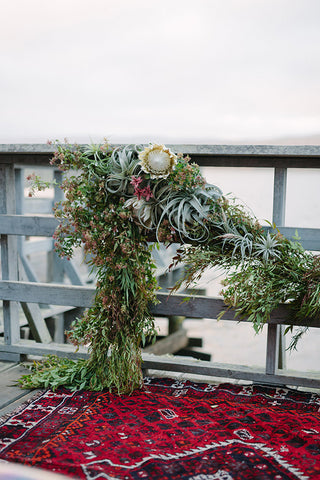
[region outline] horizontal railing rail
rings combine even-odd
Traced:
[[[58,221],[54,217],[42,216],[38,215],[34,216],[14,215],[8,215],[0,214],[0,234],[11,235],[39,236],[47,236],[51,237],[58,225]]]
[[[18,258],[16,236],[51,237],[58,223],[54,216],[40,215],[20,215],[15,208],[15,168],[30,166],[39,167],[47,166],[55,148],[50,145],[0,145],[0,232],[2,279],[0,283],[0,298],[3,302],[4,338],[0,342],[0,359],[16,360],[25,354],[41,354],[54,353],[75,358],[87,356],[86,348],[76,353],[71,345],[52,343],[44,322],[33,309],[33,305],[42,303],[63,306],[89,307],[95,295],[95,289],[90,287],[40,283],[27,281]],[[320,146],[283,146],[227,145],[171,145],[174,151],[189,154],[200,166],[239,167],[266,167],[274,169],[273,221],[281,232],[288,238],[295,238],[297,233],[306,249],[315,251],[320,250],[320,229],[313,228],[285,227],[284,215],[286,199],[287,168],[320,168]],[[304,325],[320,328],[320,319],[311,321],[308,317],[299,323],[292,319],[287,305],[283,305],[274,311],[268,323],[266,368],[262,369],[253,369],[249,367],[226,365],[175,358],[170,359],[144,354],[144,367],[150,368],[274,383],[320,387],[320,377],[287,372],[279,369],[279,352],[278,347],[280,327],[284,325]],[[220,298],[194,296],[187,302],[183,301],[184,296],[162,294],[158,294],[159,304],[151,306],[152,311],[155,316],[181,315],[190,318],[204,318],[215,319],[224,310],[223,320],[239,321],[232,309],[228,309]],[[24,310],[31,320],[36,341],[29,341],[20,339],[17,307],[18,303],[24,306]]]
[[[90,307],[94,299],[95,293],[94,287],[39,283],[18,281],[6,281],[4,280],[0,282],[0,297],[2,300],[23,302],[40,303],[49,303],[54,305],[84,307]],[[153,314],[158,317],[167,317],[173,314],[178,316],[182,316],[194,319],[215,319],[223,312],[222,320],[247,322],[249,320],[244,316],[239,318],[234,309],[227,307],[221,298],[213,297],[182,294],[178,294],[170,295],[166,293],[157,293],[157,298],[160,303],[155,305],[150,305],[150,309]],[[303,322],[291,318],[289,305],[282,305],[274,310],[272,316],[266,323],[276,325],[285,323],[287,325],[308,325],[312,327],[320,328],[320,319],[313,319],[305,317]]]
[[[201,166],[247,167],[278,168],[319,168],[320,154],[320,146],[285,146],[263,145],[191,145],[176,144],[167,146],[174,151],[190,155],[193,160]],[[48,166],[49,162],[53,155],[55,147],[51,145],[35,144],[0,144],[0,163],[9,164],[14,164],[17,166]]]
[[[0,214],[0,234],[15,235],[38,236],[52,236],[55,230],[58,225],[58,221],[53,217],[37,215],[33,216],[13,215],[8,215]],[[296,239],[297,233],[300,242],[306,250],[318,250],[320,243],[320,229],[314,228],[279,227],[276,228],[288,239]],[[273,231],[273,227],[262,227],[267,231]]]

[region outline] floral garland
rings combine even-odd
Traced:
[[[70,258],[75,247],[83,245],[85,253],[90,254],[90,262],[97,275],[97,289],[94,303],[82,317],[74,322],[68,338],[76,345],[89,345],[90,359],[76,361],[49,356],[42,362],[34,364],[32,374],[22,377],[20,384],[26,388],[50,387],[54,389],[61,385],[74,389],[108,390],[127,394],[142,386],[141,361],[141,349],[147,340],[152,341],[156,335],[154,320],[149,310],[150,304],[155,303],[157,286],[149,241],[182,244],[172,264],[183,262],[187,267],[187,276],[177,283],[175,290],[184,282],[190,284],[200,278],[205,269],[212,266],[222,268],[227,272],[223,293],[225,302],[241,316],[248,316],[258,333],[279,303],[290,302],[293,316],[299,319],[306,317],[315,318],[320,315],[320,258],[305,251],[298,242],[289,241],[278,232],[266,233],[256,220],[241,207],[227,200],[218,187],[206,183],[197,164],[191,163],[189,157],[174,153],[164,146],[155,144],[145,147],[128,146],[124,148],[111,148],[107,143],[86,148],[58,144],[51,163],[68,173],[62,186],[66,198],[54,212],[60,222],[55,234],[55,248],[60,255]],[[293,339],[293,347],[306,328],[301,328]],[[34,176],[35,187],[42,189],[45,185]]]

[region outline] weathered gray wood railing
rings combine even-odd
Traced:
[[[39,317],[32,326],[37,342],[20,339],[18,316],[18,302],[25,306],[26,311],[37,303],[70,306],[87,307],[91,304],[95,289],[81,286],[71,286],[26,282],[23,270],[18,260],[17,236],[52,236],[57,223],[54,218],[46,216],[31,216],[17,215],[15,204],[15,167],[28,166],[47,166],[53,151],[52,147],[45,145],[0,145],[0,220],[2,280],[0,282],[0,297],[3,301],[4,337],[0,343],[0,359],[17,361],[24,354],[41,355],[51,353],[77,358],[87,356],[85,349],[75,352],[70,345],[52,343],[44,321]],[[285,227],[286,181],[288,168],[320,168],[320,147],[312,146],[287,147],[267,146],[249,146],[173,145],[174,150],[189,154],[200,166],[247,167],[269,167],[274,169],[273,221],[287,237],[294,237],[297,228],[305,249],[320,250],[320,229],[292,227]],[[242,366],[226,365],[176,358],[160,357],[144,354],[144,367],[148,368],[232,378],[280,384],[320,387],[320,377],[314,376],[291,374],[276,367],[284,367],[283,361],[279,360],[279,328],[290,323],[286,307],[282,306],[273,313],[268,326],[266,368],[260,370]],[[166,294],[159,294],[160,304],[153,307],[154,314],[158,316],[179,315],[191,318],[216,318],[219,312],[226,309],[221,299],[202,297],[195,297],[187,303],[181,302],[183,296],[175,295],[168,298]],[[306,318],[304,324],[320,328],[320,319],[312,322]],[[225,320],[235,320],[233,312],[228,310],[224,316]]]

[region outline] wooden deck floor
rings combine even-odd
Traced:
[[[6,362],[0,362],[0,418],[10,412],[15,410],[18,406],[26,401],[34,395],[35,391],[33,391],[22,389],[16,384],[17,381],[23,374],[29,372],[26,368],[16,363]]]

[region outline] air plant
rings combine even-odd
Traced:
[[[280,258],[280,250],[276,247],[280,247],[280,244],[276,236],[271,236],[269,231],[265,236],[261,235],[254,244],[253,247],[255,252],[254,255],[261,257],[263,261],[267,262],[271,259]]]
[[[109,160],[109,174],[106,179],[105,184],[106,191],[112,194],[128,197],[133,194],[133,189],[130,183],[133,175],[138,175],[141,170],[138,157],[139,150],[138,147],[126,147],[125,149],[117,148],[113,151]]]

